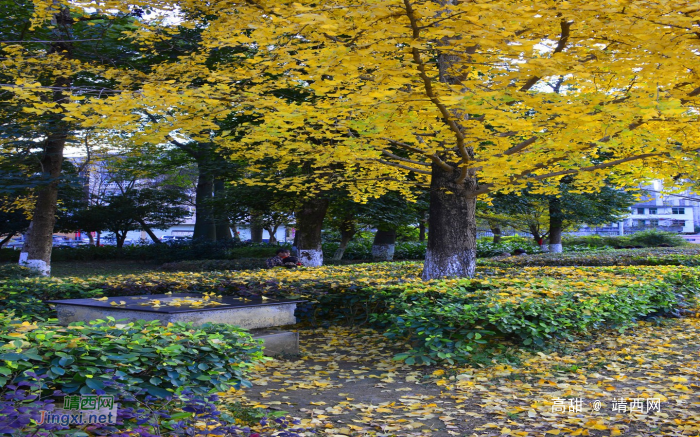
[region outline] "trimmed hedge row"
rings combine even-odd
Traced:
[[[684,248],[664,248],[597,251],[584,253],[545,253],[528,256],[512,257],[482,262],[483,265],[494,265],[515,267],[530,266],[630,266],[636,265],[643,266],[669,265],[682,266],[700,266],[700,247],[686,247]]]
[[[330,323],[365,324],[386,330],[389,335],[409,339],[414,349],[399,357],[423,365],[439,360],[464,361],[490,337],[512,340],[537,347],[553,337],[566,339],[601,328],[622,327],[638,318],[668,312],[681,305],[690,306],[698,289],[698,268],[660,266],[650,267],[556,268],[480,268],[477,279],[458,279],[424,282],[419,279],[421,265],[417,263],[382,263],[289,270],[279,269],[223,273],[159,273],[101,278],[63,280],[36,278],[8,282],[0,288],[0,305],[37,318],[51,314],[42,300],[50,298],[85,297],[164,293],[168,291],[213,292],[230,295],[247,296],[258,294],[272,298],[291,297],[307,299],[307,303],[298,306],[297,315],[306,324]]]

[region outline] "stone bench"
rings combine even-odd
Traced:
[[[104,300],[88,299],[53,300],[46,302],[55,306],[60,324],[66,325],[73,322],[112,318],[129,322],[140,320],[150,321],[158,320],[163,324],[181,322],[191,322],[195,327],[207,323],[222,323],[234,325],[251,331],[254,338],[263,340],[266,354],[271,355],[286,353],[299,354],[298,333],[270,329],[280,326],[296,324],[294,313],[297,303],[305,301],[288,299],[272,300],[259,297],[239,298],[228,296],[219,297],[212,295],[207,296],[191,293],[173,293],[171,294],[111,297]]]

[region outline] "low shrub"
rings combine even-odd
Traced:
[[[186,388],[195,394],[202,395],[214,390],[221,391],[248,384],[243,374],[254,362],[263,359],[261,344],[244,331],[231,325],[209,324],[194,328],[189,324],[178,323],[165,326],[156,321],[119,324],[112,318],[84,323],[75,323],[65,327],[47,323],[16,322],[8,315],[0,312],[0,337],[7,342],[0,349],[0,360],[6,364],[0,368],[0,391],[7,385],[33,380],[31,374],[47,376],[46,389],[70,393],[89,394],[96,390],[110,391],[105,383],[115,377],[127,386],[146,390],[150,395],[161,398],[181,393]]]
[[[483,265],[520,266],[630,266],[634,265],[645,266],[667,265],[684,266],[700,266],[700,248],[692,247],[684,247],[682,248],[660,248],[595,251],[584,253],[545,253],[528,256],[504,258],[506,259],[488,261]]]
[[[237,270],[248,270],[266,268],[265,259],[261,258],[245,258],[247,259],[225,260],[210,260],[188,261],[182,261],[164,264],[160,269],[166,271],[176,271],[199,272]]]
[[[28,277],[35,277],[40,275],[35,269],[31,269],[27,267],[21,266],[18,264],[6,264],[4,265],[0,265],[0,281],[25,278]]]
[[[563,236],[562,241],[564,246],[578,245],[581,246],[588,246],[600,248],[609,247],[620,248],[643,247],[678,247],[689,245],[679,234],[652,229],[622,236],[603,236],[599,235],[581,236],[571,236],[567,235]]]
[[[164,263],[185,260],[220,259],[228,259],[272,256],[280,245],[263,243],[250,243],[231,241],[208,242],[202,241],[192,242],[185,241],[159,244],[132,245],[119,248],[115,246],[81,246],[73,248],[54,248],[52,255],[52,261],[90,261],[123,260],[155,261]]]
[[[473,353],[491,344],[502,344],[504,340],[512,340],[524,345],[542,346],[550,339],[572,340],[574,336],[589,334],[598,329],[613,328],[623,329],[640,318],[655,313],[666,312],[679,303],[674,287],[661,281],[645,282],[630,278],[622,278],[600,272],[600,276],[588,276],[585,281],[554,280],[550,277],[532,277],[524,280],[511,277],[509,281],[476,281],[462,280],[434,283],[427,287],[412,285],[400,288],[389,303],[389,309],[383,314],[373,316],[386,325],[388,338],[399,339],[413,343],[412,349],[395,357],[409,364],[431,364],[440,360],[452,363],[468,361]]]

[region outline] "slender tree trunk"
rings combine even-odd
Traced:
[[[230,226],[230,230],[229,231],[232,235],[232,239],[237,242],[240,242],[240,236],[238,232],[237,224],[235,223],[230,223],[229,226]]]
[[[496,223],[492,223],[490,222],[489,224],[491,231],[493,234],[493,243],[500,243],[502,238],[502,232],[500,227],[501,226]]]
[[[124,243],[127,235],[127,232],[124,232],[121,236],[119,233],[115,232],[116,242],[118,250],[119,249],[123,248]]]
[[[430,192],[429,230],[426,256],[422,278],[426,280],[435,279],[443,277],[474,277],[476,266],[476,197],[473,193],[477,187],[474,179],[468,179],[463,183],[458,183],[459,172],[448,173],[433,164]]]
[[[339,261],[341,260],[348,245],[356,233],[356,228],[354,222],[351,220],[347,221],[347,220],[342,223],[340,228],[341,238],[340,244],[334,255],[332,259],[335,261]]]
[[[62,126],[57,128],[58,132],[49,135],[46,141],[44,154],[41,160],[42,178],[45,184],[37,190],[35,207],[32,218],[20,256],[19,263],[38,271],[43,275],[50,276],[50,261],[52,250],[54,225],[56,220],[58,189],[62,166],[64,145],[67,138],[67,128]],[[54,94],[54,101],[60,100],[62,93],[58,92]],[[67,85],[69,81],[61,81],[61,85]],[[62,124],[58,120],[56,124]]]
[[[10,233],[4,238],[0,242],[0,248],[1,248],[6,244],[14,237],[15,233]]]
[[[96,245],[98,248],[101,244],[101,232],[99,231],[97,231]]]
[[[276,226],[274,227],[267,228],[264,230],[267,230],[269,235],[268,243],[274,244],[278,242],[275,235],[278,228],[278,226]]]
[[[372,257],[374,261],[392,261],[394,256],[396,237],[396,229],[388,230],[382,230],[378,229],[375,235],[372,247]]]
[[[196,190],[195,206],[196,210],[195,215],[195,223],[193,237],[194,240],[207,241],[216,241],[216,227],[214,221],[212,206],[211,202],[213,195],[214,182],[211,174],[204,159],[198,159],[197,163],[198,167],[198,180]]]
[[[220,214],[215,211],[212,211],[216,219],[216,229],[215,229],[217,241],[229,241],[233,239],[231,232],[231,224],[229,223],[227,218]],[[225,184],[223,180],[219,179],[214,179],[214,194],[215,198],[223,196],[225,192]]]
[[[419,223],[419,240],[420,242],[424,242],[426,238],[426,231],[425,220],[420,220]]]
[[[142,228],[149,236],[152,240],[154,244],[162,244],[162,241],[155,235],[150,227],[146,224],[144,220],[140,219],[138,221]]]
[[[262,243],[263,239],[263,229],[261,213],[254,210],[251,214],[250,224],[251,240],[254,243]]]
[[[549,231],[549,252],[556,253],[561,253],[563,250],[562,242],[563,220],[561,206],[561,199],[552,196],[549,201],[549,220],[550,224]]]
[[[329,199],[319,198],[314,198],[308,200],[303,203],[301,208],[296,215],[296,234],[298,246],[297,245],[300,261],[306,266],[321,266],[323,263],[323,257],[321,237],[323,221],[329,206]]]
[[[89,244],[90,245],[95,246],[95,240],[92,234],[92,232],[88,232]]]

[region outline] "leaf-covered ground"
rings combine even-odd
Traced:
[[[384,336],[375,331],[338,328],[301,331],[302,358],[274,359],[258,367],[252,376],[253,388],[227,393],[223,398],[228,402],[237,402],[271,411],[285,411],[301,420],[309,435],[350,436],[545,436],[555,435],[690,436],[700,435],[700,346],[697,342],[700,322],[697,318],[664,319],[659,323],[640,322],[621,335],[615,332],[561,345],[560,349],[536,353],[516,352],[502,359],[511,362],[470,367],[411,367],[391,360],[400,345],[389,344]],[[559,412],[559,406],[576,409],[577,399],[581,400],[580,411]],[[654,399],[659,399],[658,412],[654,407]]]

